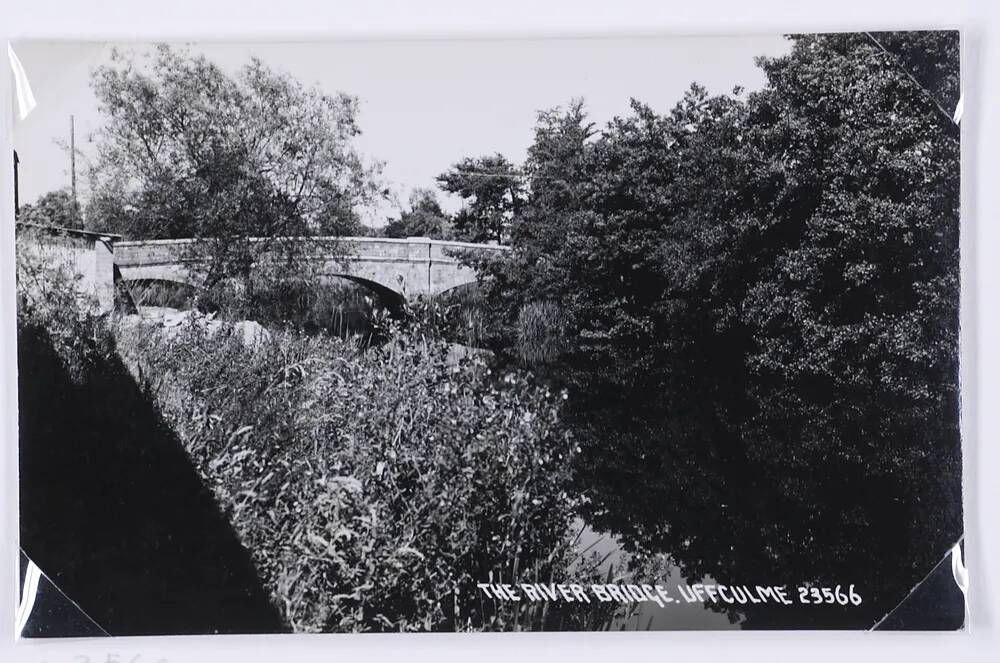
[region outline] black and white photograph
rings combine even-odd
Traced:
[[[564,631],[808,630],[956,631],[967,628],[959,326],[962,38],[956,29],[759,35],[284,41],[13,41],[20,116],[13,128],[20,594],[14,631],[23,638],[160,635]]]

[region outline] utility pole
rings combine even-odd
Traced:
[[[74,205],[77,205],[77,189],[76,180],[75,157],[75,124],[74,117],[71,113],[70,120],[70,146],[71,168],[71,186],[72,200]]]

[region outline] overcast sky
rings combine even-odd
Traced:
[[[204,54],[228,71],[234,71],[255,54],[272,67],[328,91],[344,91],[361,99],[359,150],[369,159],[386,162],[383,173],[402,204],[415,187],[434,187],[434,178],[463,157],[500,152],[515,162],[522,162],[530,143],[536,112],[582,96],[592,119],[601,127],[614,116],[627,114],[632,96],[663,113],[675,104],[694,80],[716,93],[729,92],[736,84],[752,90],[764,85],[764,76],[754,64],[754,56],[784,54],[790,46],[781,36],[612,39],[355,41],[321,43],[191,44],[191,51]],[[69,42],[32,42],[16,44],[15,50],[25,68],[38,105],[15,129],[15,147],[19,153],[21,203],[29,203],[47,191],[69,186],[69,158],[57,141],[68,142],[70,115],[76,116],[77,147],[85,153],[93,152],[88,137],[102,122],[88,81],[93,68],[108,61],[112,47],[145,51],[149,45]],[[365,214],[368,222],[379,226],[394,210],[382,209]],[[455,210],[459,201],[441,198],[447,209]]]

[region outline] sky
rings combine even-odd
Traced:
[[[784,54],[791,45],[779,36],[701,37],[640,37],[636,38],[348,41],[324,42],[199,43],[186,45],[194,53],[201,53],[232,73],[255,55],[271,67],[329,92],[346,92],[360,99],[358,150],[367,160],[384,162],[383,176],[403,206],[414,188],[435,186],[435,177],[464,157],[500,153],[521,164],[532,138],[536,112],[583,98],[592,121],[601,127],[614,117],[628,114],[632,97],[663,113],[669,110],[695,80],[713,93],[729,93],[736,84],[753,91],[765,84],[764,76],[754,63],[754,56]],[[71,114],[75,121],[77,147],[85,156],[94,152],[90,136],[102,123],[89,83],[92,69],[108,62],[112,47],[144,53],[150,45],[141,43],[65,42],[24,42],[14,45],[38,105],[15,129],[14,144],[20,159],[20,203],[29,203],[45,192],[70,185],[68,144]],[[400,212],[394,205],[387,205],[361,214],[370,225],[380,225]],[[445,208],[454,212],[462,201],[438,192]],[[78,158],[78,181],[83,199],[86,195],[81,171],[83,159]]]

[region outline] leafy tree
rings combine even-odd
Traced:
[[[411,195],[409,201],[410,209],[403,212],[400,218],[387,224],[383,231],[384,236],[396,238],[415,237],[426,237],[434,239],[443,239],[448,229],[449,221],[447,214],[443,211],[433,191],[426,189],[415,189]]]
[[[88,212],[90,222],[134,238],[202,238],[209,249],[209,283],[233,274],[246,274],[257,255],[274,243],[249,243],[249,237],[273,238],[308,235],[354,234],[359,225],[356,207],[380,195],[373,168],[366,167],[351,143],[357,135],[358,100],[343,93],[331,95],[303,84],[253,59],[232,77],[205,58],[162,45],[144,57],[116,52],[111,63],[95,70],[91,83],[106,121],[97,134],[97,156],[90,172],[92,195]]]
[[[22,205],[17,216],[18,221],[43,225],[67,228],[83,228],[83,220],[79,204],[73,198],[69,191],[60,189],[43,194],[35,203]]]
[[[927,96],[940,110],[940,119],[946,120],[953,117],[960,98],[961,90],[959,59],[959,42],[955,32],[939,31],[865,33],[866,38],[888,56],[887,61],[896,64],[903,73],[925,90]],[[944,131],[957,138],[959,129],[955,123],[941,122]]]
[[[500,154],[476,158],[467,158],[456,164],[449,171],[437,177],[438,184],[444,191],[458,195],[465,200],[465,205],[455,216],[453,221],[457,239],[475,242],[493,241],[499,243],[506,243],[512,219],[518,214],[525,195],[522,176],[510,161]]]
[[[493,344],[509,356],[538,363],[570,390],[568,420],[585,444],[576,473],[593,524],[615,532],[637,550],[667,551],[691,579],[709,576],[721,582],[857,583],[865,601],[861,607],[741,607],[748,625],[867,627],[900,602],[961,534],[957,361],[958,247],[958,143],[943,107],[953,101],[958,64],[958,33],[915,33],[892,34],[795,35],[791,54],[759,61],[769,82],[759,93],[712,97],[697,85],[665,116],[635,101],[632,116],[614,119],[596,138],[580,107],[542,115],[527,166],[530,194],[512,224],[512,255],[481,261],[487,300],[494,310]],[[940,86],[920,83],[933,73]]]

